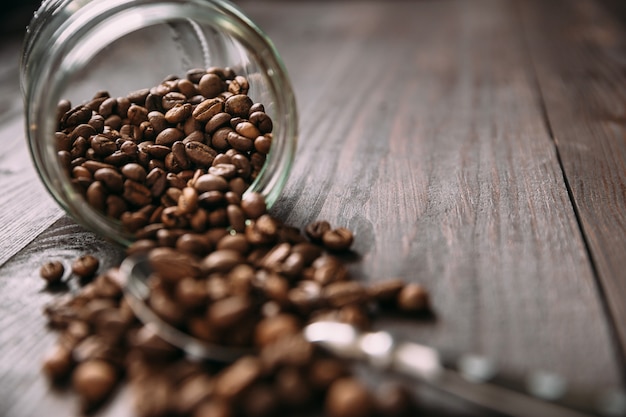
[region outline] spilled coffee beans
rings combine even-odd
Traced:
[[[252,353],[228,365],[188,360],[183,351],[160,338],[153,327],[139,322],[123,295],[124,281],[116,267],[100,273],[77,293],[52,303],[44,309],[50,323],[62,332],[56,346],[44,360],[43,369],[52,381],[70,380],[86,411],[94,408],[107,399],[124,377],[133,393],[136,414],[141,417],[218,415],[248,417],[280,415],[318,407],[332,417],[380,417],[393,408],[395,415],[410,414],[414,403],[398,393],[394,402],[378,396],[352,375],[349,365],[331,357],[305,340],[301,333],[304,326],[319,319],[341,320],[367,330],[376,312],[393,310],[417,313],[429,308],[424,288],[395,278],[366,285],[352,279],[339,254],[350,250],[354,237],[351,231],[320,220],[306,226],[303,232],[269,215],[262,194],[244,192],[258,174],[271,147],[273,123],[261,104],[248,97],[249,81],[226,67],[190,70],[184,78],[169,77],[159,85],[116,98],[100,92],[89,103],[73,107],[67,102],[59,103],[58,157],[76,189],[96,211],[119,222],[135,241],[127,250],[128,255],[144,253],[152,270],[146,303],[159,318],[180,331],[206,342],[226,346],[251,348]],[[99,264],[96,258],[84,256],[71,267],[79,278],[96,274]],[[42,268],[41,276],[51,281],[59,273],[51,264]]]

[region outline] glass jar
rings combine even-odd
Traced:
[[[21,88],[25,103],[28,142],[35,166],[44,184],[55,199],[78,223],[111,240],[127,246],[135,237],[123,229],[120,222],[91,207],[84,196],[72,183],[70,177],[59,161],[55,133],[59,124],[58,102],[68,99],[72,104],[88,102],[97,91],[106,91],[113,97],[126,95],[130,92],[157,85],[171,74],[178,74],[182,79],[187,71],[195,68],[226,67],[247,78],[250,86],[248,94],[255,103],[262,103],[273,122],[271,147],[262,168],[246,192],[260,192],[264,197],[269,208],[273,205],[285,185],[294,157],[297,138],[297,115],[294,95],[284,66],[273,44],[251,20],[232,4],[223,0],[45,0],[35,14],[27,30],[21,58]]]

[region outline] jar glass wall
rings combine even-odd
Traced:
[[[112,97],[124,96],[133,91],[157,85],[172,74],[182,77],[193,68],[226,67],[247,78],[250,87],[248,94],[253,101],[262,104],[273,122],[271,149],[262,168],[248,190],[262,193],[269,207],[275,202],[286,182],[294,157],[297,138],[297,117],[295,100],[285,68],[271,41],[239,10],[228,2],[217,0],[171,0],[167,1],[137,0],[90,0],[56,1],[44,2],[33,18],[25,40],[21,64],[21,86],[25,102],[28,140],[34,163],[45,185],[60,205],[82,225],[112,240],[126,245],[133,240],[133,235],[122,230],[120,222],[114,220],[87,204],[83,193],[78,192],[59,160],[55,135],[59,122],[56,105],[62,100],[69,100],[73,105],[87,102],[99,91],[105,91]]]

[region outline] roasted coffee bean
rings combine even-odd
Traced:
[[[221,112],[216,114],[212,117],[208,121],[205,126],[205,132],[209,133],[213,133],[215,131],[219,128],[224,126],[229,125],[231,119],[231,115],[225,112]]]
[[[369,391],[361,382],[353,378],[342,378],[334,382],[329,387],[325,402],[325,410],[330,417],[368,417],[373,415],[375,410],[375,404]]]
[[[421,285],[414,283],[409,283],[403,287],[397,296],[397,304],[400,310],[408,312],[421,312],[427,310],[429,305],[428,293],[426,291]]]
[[[377,301],[384,303],[387,303],[395,300],[398,295],[405,285],[404,281],[398,278],[392,278],[384,280],[375,282],[369,285],[368,290],[370,297]]]
[[[127,117],[130,124],[139,126],[143,121],[148,121],[148,111],[145,107],[134,104],[132,104],[127,111]]]
[[[243,233],[245,230],[245,219],[244,214],[240,207],[236,205],[231,204],[227,206],[227,214],[229,223],[231,227],[235,232],[239,233]]]
[[[171,147],[174,142],[182,140],[184,137],[184,133],[180,130],[176,128],[166,128],[157,135],[155,141],[155,145],[167,146]]]
[[[225,179],[219,176],[211,174],[204,174],[197,179],[193,185],[199,193],[202,193],[210,191],[218,191],[223,192],[228,190],[229,186]]]
[[[226,126],[217,129],[211,136],[211,144],[215,149],[220,150],[225,150],[229,148],[228,135],[234,131],[230,126]]]
[[[84,278],[89,278],[94,276],[100,265],[99,259],[92,255],[82,255],[73,262],[71,268],[73,273],[79,277]]]
[[[350,281],[340,281],[328,284],[323,290],[323,297],[329,305],[335,308],[342,307],[351,304],[363,304],[370,300],[369,299],[366,288],[358,282]]]
[[[248,297],[235,295],[214,302],[209,307],[207,313],[207,318],[210,324],[218,328],[226,329],[241,324],[243,320],[247,319],[251,311],[253,306]]]
[[[255,344],[260,347],[271,345],[284,336],[293,335],[297,333],[301,330],[301,325],[296,317],[289,314],[284,313],[271,317],[265,318],[258,323],[255,329]]]
[[[229,145],[235,149],[242,152],[248,152],[254,149],[254,141],[251,139],[237,133],[233,131],[230,131],[227,136],[226,139]]]
[[[272,140],[272,139],[271,135],[267,134],[261,136],[257,136],[254,140],[254,147],[256,151],[261,153],[264,154],[268,154],[271,148]]]
[[[181,213],[186,214],[192,213],[196,211],[198,207],[198,195],[196,189],[192,187],[185,187],[182,192],[178,200],[178,208]]]
[[[228,85],[228,91],[234,94],[247,94],[249,89],[249,84],[247,78],[242,76],[238,75],[232,79]]]
[[[185,277],[198,277],[200,273],[200,266],[195,256],[188,254],[169,248],[164,247],[152,250],[149,254],[149,261],[152,268],[162,279],[172,282],[176,282]]]
[[[322,238],[322,242],[324,246],[328,249],[332,251],[345,251],[349,249],[353,242],[354,238],[352,232],[348,229],[342,227],[330,230],[323,233]]]
[[[192,113],[192,105],[188,103],[182,104],[177,104],[166,112],[164,116],[167,122],[174,124],[182,122],[188,118]]]
[[[110,116],[116,111],[117,107],[117,102],[116,98],[110,97],[106,99],[99,105],[98,112],[102,117],[106,118]]]
[[[134,163],[130,163],[121,167],[121,172],[126,178],[136,182],[141,183],[145,181],[147,174],[144,168],[140,164]]]
[[[72,109],[65,113],[61,120],[61,125],[65,127],[73,127],[83,123],[87,123],[91,117],[92,113],[92,110],[85,106],[80,105]]]
[[[149,189],[145,186],[140,183],[127,179],[124,183],[124,188],[123,197],[126,201],[135,206],[145,206],[151,203],[152,199],[152,195]]]
[[[43,372],[55,383],[60,381],[69,376],[73,368],[74,363],[71,350],[62,344],[58,344],[49,352],[48,352],[44,358],[42,368]]]
[[[145,105],[146,109],[150,112],[154,111],[163,112],[167,111],[167,109],[164,109],[163,102],[163,96],[153,93],[149,93],[145,100]]]
[[[111,192],[122,192],[124,185],[124,179],[122,175],[116,170],[112,168],[101,168],[94,173],[94,179],[100,182]]]
[[[106,156],[110,155],[117,150],[117,146],[115,142],[106,136],[100,134],[93,137],[90,142],[91,150],[92,148],[96,155],[101,156]]]
[[[216,376],[215,393],[218,397],[230,400],[236,398],[261,377],[262,373],[262,365],[258,358],[251,356],[246,356],[239,359],[222,371]]]
[[[87,124],[80,124],[73,129],[71,134],[70,136],[71,140],[74,140],[79,137],[89,138],[97,133],[96,132],[96,131],[91,125]]]
[[[144,103],[149,93],[149,89],[145,88],[143,89],[136,90],[127,94],[126,99],[130,102],[135,104],[139,104]]]
[[[166,112],[171,109],[179,105],[184,105],[187,100],[184,94],[178,92],[174,92],[170,91],[163,95],[161,103],[163,108]]]
[[[204,101],[196,106],[192,114],[195,120],[202,123],[206,123],[214,116],[219,113],[224,111],[224,103],[222,99],[216,98],[212,98]]]
[[[50,261],[41,266],[40,271],[40,276],[49,283],[53,284],[61,281],[65,270],[62,262],[58,261]]]
[[[257,111],[252,113],[251,113],[249,117],[249,121],[257,127],[261,134],[267,134],[273,131],[273,124],[272,120],[265,112],[261,111]]]
[[[226,89],[226,85],[222,79],[218,76],[214,74],[209,74],[205,73],[201,78],[198,83],[198,89],[201,94],[207,98],[213,98],[217,96]]]
[[[211,174],[220,176],[226,179],[230,179],[234,178],[237,174],[237,167],[233,164],[218,164],[210,167],[208,171]]]
[[[205,139],[205,135],[202,131],[198,130],[193,130],[191,133],[187,134],[187,136],[183,139],[183,143],[193,142],[197,142],[204,143]]]
[[[248,117],[250,109],[253,103],[249,96],[242,94],[235,94],[227,99],[224,104],[224,111],[230,114],[234,117],[240,117],[244,118]]]
[[[245,263],[245,260],[240,252],[234,250],[222,249],[213,252],[202,260],[202,268],[205,273],[212,273],[217,272],[222,273],[226,273],[236,266],[242,263]]]
[[[188,159],[199,167],[209,167],[213,162],[217,153],[217,152],[207,145],[203,143],[199,142],[189,142],[185,144],[185,151]]]
[[[265,201],[262,195],[258,193],[249,193],[242,198],[241,207],[245,215],[250,219],[257,219],[265,213],[267,209],[265,203]]]
[[[102,402],[113,390],[117,382],[118,376],[118,371],[110,364],[101,360],[91,360],[78,365],[74,371],[72,377],[72,385],[74,389],[78,394],[83,402],[86,408],[90,408]]]
[[[327,232],[331,230],[331,226],[329,222],[325,221],[317,221],[307,225],[305,228],[305,232],[311,241],[317,243],[322,243],[323,235]]]

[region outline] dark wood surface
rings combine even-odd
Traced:
[[[436,317],[428,321],[385,320],[378,324],[406,337],[455,353],[478,352],[494,358],[512,375],[538,368],[557,372],[578,386],[593,388],[625,385],[626,375],[626,24],[600,2],[587,1],[452,1],[240,2],[242,9],[271,37],[283,58],[295,90],[300,116],[300,140],[294,169],[273,214],[298,228],[319,217],[355,230],[358,258],[349,264],[354,277],[367,282],[395,276],[424,284],[430,292]],[[59,209],[38,180],[27,151],[18,81],[18,57],[22,33],[14,32],[2,37],[0,52],[0,132],[4,146],[0,158],[0,382],[0,416],[75,415],[78,411],[72,393],[51,389],[39,372],[40,358],[56,338],[46,327],[41,307],[60,293],[47,291],[38,275],[39,266],[49,258],[64,259],[67,263],[86,251],[99,255],[105,267],[118,264],[123,251],[76,225]],[[124,389],[99,414],[109,416],[133,416],[129,396]],[[462,404],[444,405],[450,412],[465,413]]]

